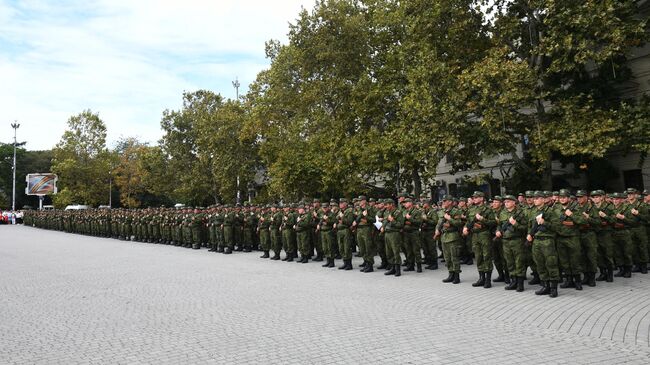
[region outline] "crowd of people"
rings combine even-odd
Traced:
[[[25,224],[36,227],[116,239],[173,245],[222,253],[263,251],[262,259],[307,263],[311,261],[324,262],[323,267],[332,268],[341,259],[340,270],[352,270],[352,254],[364,258],[359,270],[365,273],[384,270],[384,275],[400,276],[402,271],[421,273],[424,269],[437,270],[439,261],[444,262],[449,275],[442,282],[460,284],[461,265],[476,265],[479,279],[471,286],[490,288],[493,282],[504,282],[506,290],[523,292],[528,270],[533,274],[528,285],[541,285],[535,294],[557,297],[559,288],[583,289],[583,285],[594,287],[598,281],[613,282],[615,277],[630,278],[633,273],[647,274],[650,227],[650,194],[632,189],[607,195],[603,190],[573,192],[564,189],[557,191],[529,191],[516,195],[496,196],[488,200],[483,192],[476,190],[469,199],[444,196],[438,204],[402,193],[395,199],[377,199],[360,196],[350,201],[343,199],[322,202],[318,199],[295,204],[245,205],[216,205],[205,208],[98,209],[71,211],[29,211],[24,216]],[[376,257],[381,260],[375,268]]]

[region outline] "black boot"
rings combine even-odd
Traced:
[[[397,277],[401,276],[401,266],[399,265],[395,265],[395,276]]]
[[[304,264],[309,262],[309,256],[305,256],[307,255],[303,256],[303,259],[301,263],[303,263]]]
[[[527,283],[530,285],[534,285],[541,284],[540,277],[539,279],[539,274],[537,272],[533,272],[533,279],[532,279]]]
[[[373,269],[373,265],[369,264],[367,264],[365,268],[361,272],[368,273],[375,271]]]
[[[272,256],[271,260],[280,260],[280,256],[279,252],[275,252],[273,258]]]
[[[558,292],[557,288],[558,286],[558,282],[556,281],[552,281],[551,280],[550,285],[551,286],[549,296],[552,298],[554,298],[558,296]]]
[[[347,267],[347,260],[343,260],[343,265],[337,268],[340,270],[345,270]]]
[[[378,271],[380,269],[385,269],[389,268],[389,266],[387,262],[386,261],[382,261],[380,266],[377,267]]]
[[[625,268],[624,270],[623,266],[620,266],[618,267],[619,271],[613,276],[616,277],[623,277],[625,273]]]
[[[567,288],[575,287],[575,283],[573,281],[574,278],[572,276],[566,275],[565,274],[565,279],[563,283],[563,284],[560,285],[560,288],[564,289]]]
[[[294,260],[294,255],[292,254],[287,254],[286,261],[287,262],[293,262]]]
[[[232,249],[229,247],[225,247],[224,250],[224,252],[222,253],[227,254],[232,254]]]
[[[218,253],[222,253],[224,252],[224,248],[222,247],[218,247],[217,250]]]
[[[594,280],[599,281],[605,281],[607,278],[607,269],[603,267],[600,267],[599,269],[600,271],[600,275]]]
[[[544,281],[546,282],[541,282],[542,285],[540,289],[536,291],[535,292],[536,295],[546,295],[550,294],[550,282],[548,281]]]
[[[437,259],[434,259],[429,265],[425,267],[425,269],[432,270],[437,270],[438,268],[438,264]]]
[[[505,290],[515,290],[517,287],[518,282],[515,280],[511,280],[511,283],[505,287]]]
[[[394,275],[396,272],[396,267],[400,266],[398,265],[391,265],[391,266],[390,270],[387,271],[383,274],[386,275]]]
[[[492,271],[489,271],[485,273],[485,277],[484,288],[491,288],[492,286],[492,282],[491,278],[492,274]]]
[[[326,258],[326,263],[320,266],[325,267],[329,267],[329,265],[331,260],[330,258]]]
[[[642,274],[646,274],[648,273],[647,264],[646,265],[645,263],[640,265],[640,271]]]
[[[415,270],[414,265],[414,263],[409,263],[405,266],[407,267],[402,271],[407,272],[413,271]]]
[[[587,280],[586,285],[591,286],[589,287],[594,287],[596,286],[595,273],[591,272],[593,273],[589,273],[589,276]]]
[[[359,268],[365,268],[367,264],[365,260],[363,263],[359,265]]]
[[[312,260],[315,262],[322,262],[323,260],[323,256],[320,254],[319,254]]]
[[[505,271],[504,274],[504,280],[505,284],[509,284],[511,283],[511,279],[508,271]],[[512,281],[516,281],[515,278],[512,278]]]
[[[631,278],[631,274],[632,274],[631,270],[631,266],[625,266],[624,268],[624,272],[623,277],[626,278]]]
[[[613,282],[613,268],[611,267],[607,269],[607,275],[606,282]]]
[[[449,283],[453,281],[454,279],[454,274],[453,272],[449,272],[449,274],[447,278],[442,280],[443,283]]]
[[[346,265],[345,269],[343,270],[353,270],[352,261],[352,259],[348,259]]]
[[[583,290],[582,283],[580,276],[580,274],[578,274],[574,276],[574,281],[575,289],[578,290]]]
[[[455,284],[459,284],[460,282],[460,278],[459,273],[454,273],[454,277],[452,283]]]
[[[493,282],[503,282],[505,281],[504,274],[503,270],[497,269],[498,274],[497,278],[494,279]]]
[[[288,252],[287,252],[284,258],[283,257],[281,261],[287,261],[289,259],[290,255]]]
[[[416,266],[416,271],[417,273],[421,273],[422,271],[422,265],[421,263],[417,263]]]
[[[269,252],[268,250],[265,250],[263,255],[259,257],[262,258],[268,258],[270,257]]]
[[[479,272],[479,278],[477,282],[473,283],[472,284],[473,287],[482,287],[485,283],[485,273],[483,272]]]
[[[525,278],[523,277],[515,277],[517,278],[513,278],[512,283],[516,282],[517,289],[515,290],[518,292],[523,292],[524,290],[524,284]]]

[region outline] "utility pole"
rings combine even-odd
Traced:
[[[239,101],[239,93],[238,91],[240,86],[241,86],[240,82],[239,82],[237,77],[236,76],[236,80],[232,82],[232,84],[236,91],[236,100]]]
[[[232,84],[236,91],[236,99],[238,103],[239,101],[239,88],[241,85],[236,76],[236,80],[232,82]],[[237,188],[236,203],[239,204],[241,203],[240,188],[240,178],[238,174],[237,176]]]
[[[11,125],[11,126],[14,130],[14,144],[13,142],[14,147],[13,152],[13,180],[12,203],[12,211],[15,211],[16,188],[16,163],[17,133],[17,129],[19,128],[20,124],[19,124],[15,121]]]

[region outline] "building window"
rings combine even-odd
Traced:
[[[641,169],[636,169],[630,170],[623,171],[623,176],[625,188],[635,188],[641,191],[644,189],[643,178]]]

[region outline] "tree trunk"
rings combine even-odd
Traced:
[[[420,164],[416,163],[412,171],[412,179],[414,187],[414,191],[415,197],[419,199],[422,189],[422,183],[421,178],[419,172],[419,165]]]

